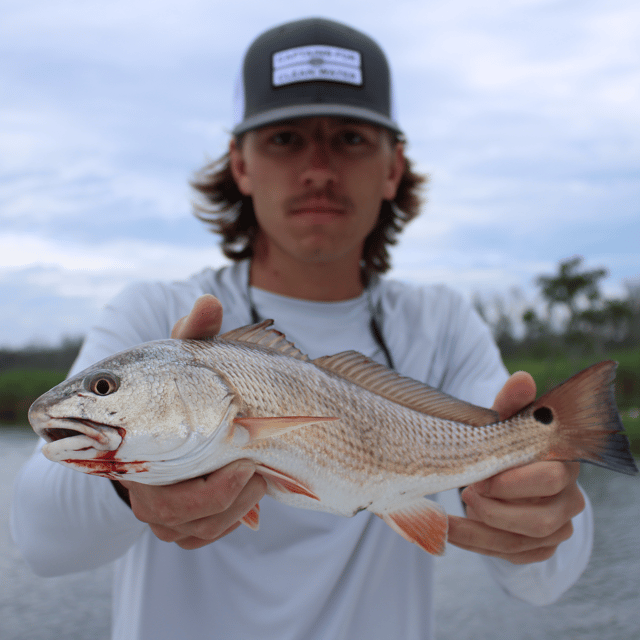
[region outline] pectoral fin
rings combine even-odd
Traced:
[[[283,417],[238,417],[233,420],[234,423],[243,427],[249,432],[250,441],[267,438],[283,434],[301,427],[321,422],[338,420],[339,418],[333,417],[291,416]]]
[[[407,540],[416,544],[429,553],[441,556],[444,552],[448,529],[448,518],[441,506],[430,500],[422,497],[395,510],[393,508],[379,512],[373,512],[379,516],[393,529]]]

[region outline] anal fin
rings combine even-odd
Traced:
[[[305,496],[319,501],[320,499],[311,489],[291,476],[265,465],[256,464],[256,472],[264,477],[268,484],[272,486],[277,491],[288,493],[293,493]]]
[[[443,555],[446,543],[448,528],[448,518],[446,513],[439,504],[422,497],[397,509],[389,509],[382,512],[374,512],[380,517],[393,529],[407,540],[416,544],[429,553],[436,555]]]

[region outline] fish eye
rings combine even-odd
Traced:
[[[94,374],[85,379],[85,388],[99,396],[106,396],[116,391],[119,387],[119,379],[111,373],[102,371]]]

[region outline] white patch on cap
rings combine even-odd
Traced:
[[[358,86],[363,84],[362,75],[361,56],[358,51],[324,45],[311,45],[288,49],[273,54],[272,63],[273,67],[272,82],[275,87],[309,81],[325,81],[336,82]]]

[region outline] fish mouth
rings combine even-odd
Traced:
[[[38,429],[38,433],[47,442],[42,449],[43,454],[51,460],[58,461],[68,458],[71,453],[82,459],[93,459],[98,452],[116,451],[122,443],[125,429],[85,419],[68,417],[62,418],[56,418],[50,417],[46,425]]]

